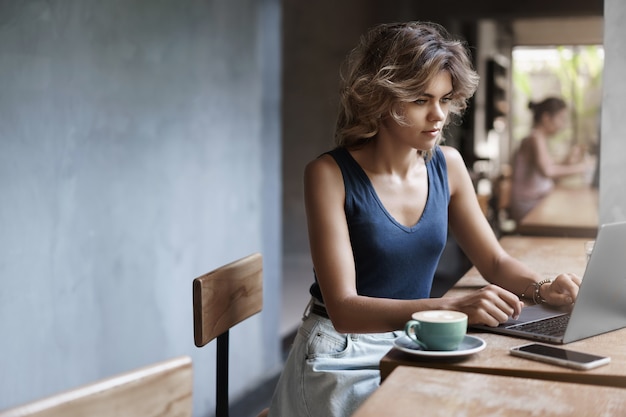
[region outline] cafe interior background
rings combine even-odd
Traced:
[[[625,5],[621,0],[575,0],[510,2],[449,0],[440,2],[359,0],[303,2],[295,0],[174,1],[0,1],[0,307],[0,409],[8,407],[150,363],[186,353],[194,360],[194,416],[211,415],[214,405],[214,344],[198,350],[193,344],[191,279],[256,250],[264,255],[264,309],[260,315],[239,325],[231,335],[231,396],[233,404],[244,408],[252,393],[274,379],[282,365],[284,341],[288,342],[306,303],[311,274],[302,197],[302,170],[306,162],[331,147],[339,63],[361,34],[374,23],[407,20],[435,20],[469,41],[482,82],[464,122],[447,143],[461,150],[474,177],[494,183],[519,137],[513,126],[525,124],[515,97],[513,52],[517,47],[565,47],[578,54],[594,45],[602,67],[594,100],[571,95],[577,104],[601,107],[599,129],[579,139],[594,144],[601,140],[599,222],[626,220],[626,194],[623,189],[626,126],[619,121],[626,96]],[[542,98],[543,88],[532,89],[533,98]],[[560,48],[558,60],[572,55]],[[497,107],[504,96],[505,108]]]

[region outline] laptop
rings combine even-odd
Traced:
[[[576,302],[568,308],[556,308],[540,304],[525,307],[517,320],[511,319],[497,327],[491,327],[483,325],[471,325],[472,329],[502,334],[556,344],[564,344],[626,327],[626,222],[603,224],[599,229],[591,256],[587,264]],[[559,331],[558,326],[562,327]]]

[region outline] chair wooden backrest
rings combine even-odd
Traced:
[[[20,416],[37,417],[182,417],[192,417],[193,374],[191,357],[181,356],[124,373],[10,409],[0,412],[0,417],[16,417]]]
[[[230,328],[261,311],[263,307],[263,272],[262,257],[260,253],[255,253],[220,267],[193,280],[193,304],[194,338],[197,347],[202,347],[217,337],[216,400],[216,417],[228,417],[228,367],[229,357],[228,353],[229,333]]]

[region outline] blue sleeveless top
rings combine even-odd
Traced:
[[[436,146],[432,160],[426,162],[428,177],[428,196],[422,216],[414,226],[408,227],[397,222],[387,211],[378,197],[367,175],[347,150],[343,148],[337,148],[327,153],[334,158],[341,170],[345,188],[345,211],[355,263],[357,294],[366,296],[395,299],[417,299],[429,297],[435,271],[447,240],[449,191],[446,160],[440,148]],[[316,278],[310,289],[311,295],[323,302],[321,292]]]

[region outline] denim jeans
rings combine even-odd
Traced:
[[[380,384],[379,361],[391,348],[396,337],[401,335],[402,331],[373,334],[342,334],[337,332],[329,319],[305,312],[305,313],[279,381],[270,406],[270,417],[349,417]]]

